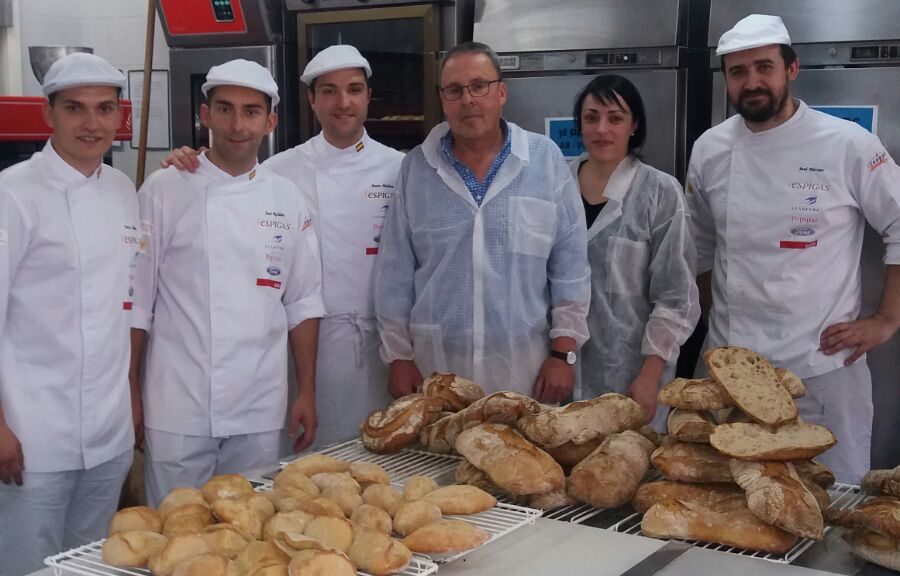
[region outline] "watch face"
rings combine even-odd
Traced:
[[[575,364],[577,357],[576,358],[576,353],[573,351],[571,351],[566,354],[566,362],[571,365]]]

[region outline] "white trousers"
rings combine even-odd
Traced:
[[[134,451],[130,450],[92,469],[45,473],[24,471],[22,486],[0,484],[0,576],[20,576],[40,569],[46,557],[105,537],[110,519],[117,509],[122,486],[132,462]]]
[[[245,473],[254,469],[272,468],[278,464],[279,447],[282,430],[218,438],[175,434],[147,428],[145,432],[146,447],[145,476],[148,506],[158,507],[164,497],[173,489],[184,487],[200,487],[213,476],[222,474]]]
[[[393,399],[388,390],[388,368],[379,357],[380,340],[374,320],[353,318],[347,315],[324,318],[320,324],[317,366],[316,399],[318,430],[313,449],[359,435],[359,425],[374,411],[385,408]]]

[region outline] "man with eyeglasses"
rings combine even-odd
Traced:
[[[495,52],[482,43],[468,42],[449,50],[440,73],[440,98],[447,121],[435,127],[423,143],[404,159],[383,234],[375,272],[375,305],[382,341],[382,358],[390,364],[389,387],[395,397],[414,391],[431,371],[447,371],[476,380],[486,391],[513,390],[552,404],[566,399],[574,387],[576,351],[588,338],[586,319],[589,303],[589,270],[586,252],[586,228],[579,195],[559,149],[546,137],[526,131],[500,117],[508,95]]]

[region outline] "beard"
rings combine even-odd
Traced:
[[[731,102],[736,111],[746,120],[753,123],[762,123],[770,120],[779,114],[784,110],[788,100],[789,95],[786,91],[777,97],[770,90],[763,88],[753,90],[748,90],[741,93],[736,102]],[[760,96],[764,97],[759,103],[753,104],[748,104],[747,101],[751,98]]]

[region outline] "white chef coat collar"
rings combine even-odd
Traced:
[[[214,164],[208,157],[206,150],[199,155],[200,169],[204,175],[208,177],[213,183],[220,184],[245,183],[256,179],[260,173],[260,164],[257,162],[253,169],[234,177]]]
[[[52,145],[51,140],[48,140],[43,149],[42,158],[48,170],[46,174],[51,183],[63,190],[72,187],[80,185],[91,179],[100,177],[103,167],[102,163],[98,167],[91,175],[86,176],[68,163],[58,154]]]
[[[603,195],[609,200],[612,200],[620,203],[628,193],[635,175],[641,163],[637,158],[629,154],[617,165],[610,177]],[[580,167],[589,157],[586,151],[569,164],[574,179],[578,183],[578,174]]]
[[[443,157],[441,145],[441,139],[450,131],[449,122],[442,122],[433,128],[422,145],[424,156],[429,165],[436,169],[443,164],[453,172],[456,172]],[[510,134],[511,146],[510,155],[519,158],[523,165],[527,165],[529,160],[529,147],[526,131],[506,119],[506,124]]]
[[[752,132],[743,119],[739,123],[742,137],[749,138],[761,138],[779,135],[783,131],[790,130],[792,126],[800,121],[807,111],[808,107],[802,100],[796,98],[792,99],[796,102],[796,109],[794,113],[788,120],[781,124],[772,128],[759,132]]]
[[[352,145],[342,149],[336,147],[329,143],[322,132],[312,139],[312,143],[317,156],[329,159],[347,159],[355,156],[373,148],[372,141],[364,128],[362,136],[359,141]]]

